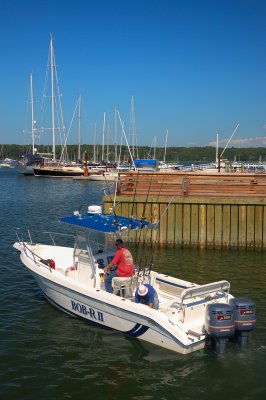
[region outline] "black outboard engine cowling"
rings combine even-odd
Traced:
[[[247,343],[248,332],[255,330],[256,326],[256,307],[255,303],[252,299],[246,298],[232,298],[229,302],[232,307],[234,312],[235,326],[236,330],[235,335],[237,342],[240,347],[245,347]]]
[[[205,322],[205,329],[208,335],[211,339],[213,346],[218,353],[224,353],[225,351],[226,343],[229,337],[233,336],[235,332],[234,314],[232,306],[228,304],[216,303],[218,304],[208,304],[206,309]]]

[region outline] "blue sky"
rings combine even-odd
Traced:
[[[114,127],[114,107],[117,106],[124,121],[129,142],[129,128],[131,97],[134,96],[137,141],[139,145],[151,145],[155,135],[158,146],[164,146],[166,130],[168,130],[168,146],[204,146],[215,141],[217,130],[222,144],[230,137],[237,123],[241,124],[234,137],[234,146],[254,146],[266,144],[266,0],[174,0],[96,1],[85,0],[67,1],[48,0],[42,1],[12,0],[1,4],[0,23],[1,68],[0,81],[1,86],[0,97],[1,114],[0,123],[0,144],[13,143],[23,144],[30,143],[30,136],[22,132],[27,128],[27,102],[29,90],[29,74],[33,72],[36,116],[37,124],[41,101],[51,32],[53,36],[65,123],[68,129],[78,96],[82,94],[82,106],[81,123],[83,143],[93,143],[94,124],[97,123],[97,141],[101,142],[103,113],[106,112],[112,138]],[[69,136],[69,143],[76,143],[76,131]],[[47,138],[41,136],[41,143],[50,142]]]

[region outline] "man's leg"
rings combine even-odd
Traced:
[[[112,272],[106,276],[105,283],[105,287],[107,292],[112,293],[113,293],[112,282],[112,278],[114,277],[118,277],[118,273],[117,275],[116,271],[114,271]]]

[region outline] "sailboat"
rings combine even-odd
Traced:
[[[55,59],[55,55],[52,34],[50,40],[49,55],[47,69],[50,73],[51,89],[51,114],[52,136],[52,162],[47,166],[39,166],[34,168],[34,175],[37,176],[60,177],[71,177],[80,176],[84,175],[84,171],[81,167],[77,165],[73,165],[66,162],[56,160],[56,131],[59,130],[63,133],[64,139],[65,144],[66,140],[64,132],[64,124],[63,120],[62,107],[60,99],[60,94]],[[60,119],[58,122],[58,129],[56,126],[55,119],[55,115],[59,115]],[[66,149],[66,145],[64,145],[62,153]],[[59,108],[56,111],[56,105]]]
[[[33,80],[33,76],[31,72],[29,82],[30,80],[30,102],[29,100],[31,111],[31,129],[30,131],[32,143],[31,146],[31,150],[21,157],[23,158],[18,162],[19,172],[26,176],[34,176],[34,168],[44,163],[44,159],[41,154],[39,154],[35,146],[36,132],[36,122],[34,116],[34,103]]]

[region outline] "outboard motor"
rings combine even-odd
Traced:
[[[207,333],[211,340],[213,346],[217,353],[224,353],[226,345],[228,338],[234,335],[235,331],[234,314],[232,306],[227,304],[218,303],[216,304],[208,304],[206,309],[205,322],[205,329]]]
[[[236,332],[235,333],[236,341],[240,347],[246,347],[247,341],[248,333],[256,328],[256,309],[255,302],[248,298],[232,298],[229,302],[233,309],[234,315]]]

